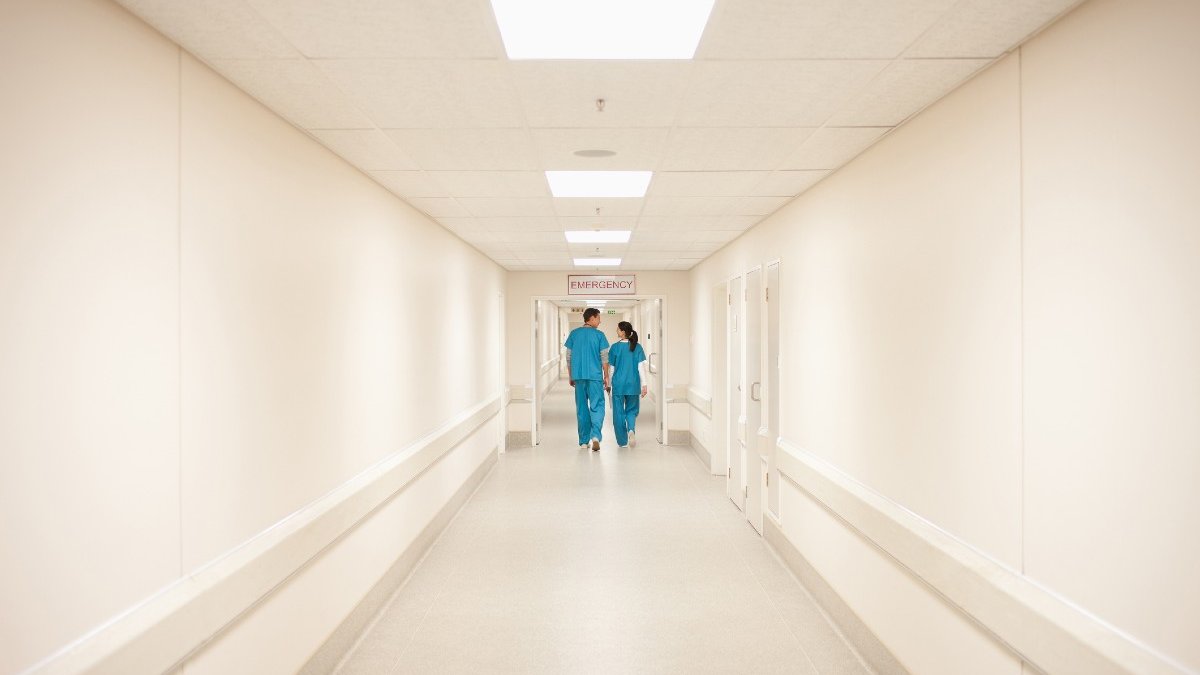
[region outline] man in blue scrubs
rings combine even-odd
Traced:
[[[583,314],[584,325],[571,331],[565,343],[570,382],[575,389],[580,449],[587,449],[590,439],[591,451],[599,451],[602,437],[601,431],[605,415],[604,390],[609,386],[608,339],[598,328],[600,324],[600,310],[588,307]]]

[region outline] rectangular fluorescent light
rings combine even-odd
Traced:
[[[694,55],[714,4],[714,0],[492,0],[492,5],[509,59],[691,59]]]
[[[625,230],[600,230],[598,231],[567,231],[564,233],[567,241],[570,243],[627,243],[631,235],[631,231]]]
[[[546,171],[545,173],[553,196],[560,198],[639,198],[644,197],[652,176],[653,171]]]
[[[574,265],[588,267],[592,266],[616,266],[620,265],[622,259],[618,258],[574,258]]]

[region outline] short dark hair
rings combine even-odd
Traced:
[[[585,323],[594,317],[600,315],[600,310],[596,308],[589,307],[584,311],[583,315],[583,319]]]

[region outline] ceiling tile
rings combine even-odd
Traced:
[[[554,243],[542,242],[537,242],[509,243],[509,247],[515,251],[523,260],[532,257],[550,257],[567,258],[568,250],[565,240]]]
[[[644,217],[663,216],[758,216],[770,214],[791,199],[791,197],[657,197],[648,199],[643,213]]]
[[[727,209],[723,215],[745,216],[763,216],[771,214],[790,201],[793,197],[775,197],[746,197],[734,198],[734,203]]]
[[[664,242],[680,240],[693,237],[695,233],[689,233],[685,231],[671,230],[644,230],[640,229],[632,233],[630,247],[639,247],[645,245],[658,245]]]
[[[397,146],[390,136],[378,130],[315,130],[310,132],[321,143],[360,169],[366,171],[393,171],[414,170],[418,168],[417,164]]]
[[[457,198],[458,203],[468,211],[470,215],[477,217],[483,217],[548,216],[554,216],[554,206],[549,198],[526,198],[513,197],[509,198]]]
[[[452,217],[465,217],[471,215],[452,198],[409,198],[405,200],[414,207],[433,218]]]
[[[658,166],[666,146],[669,128],[585,129],[555,129],[535,128],[530,131],[543,167],[548,170],[652,170]],[[581,157],[574,155],[577,150],[600,149],[614,151],[616,156],[600,158]]]
[[[701,62],[696,65],[678,117],[680,127],[816,127],[821,125],[889,63],[881,60],[834,61],[829,60],[809,61],[741,61]]]
[[[371,171],[370,175],[395,194],[405,198],[418,197],[446,197],[451,196],[440,186],[432,181],[427,173],[418,171]]]
[[[726,243],[733,240],[744,233],[744,230],[710,230],[697,233],[696,242],[709,242]]]
[[[478,0],[406,0],[402,2],[380,2],[376,0],[248,0],[258,12],[310,58],[504,58],[505,53],[489,4]]]
[[[997,57],[1014,47],[1047,23],[1081,3],[1081,0],[962,0],[903,54],[907,58],[944,58]]]
[[[448,194],[457,197],[550,197],[544,172],[492,171],[436,171],[428,174],[431,179],[443,187]]]
[[[513,243],[555,243],[565,247],[566,243],[565,238],[561,231],[510,231],[496,233],[506,241]]]
[[[302,56],[281,34],[242,0],[208,0],[204,2],[182,2],[178,0],[117,0],[121,4],[190,52],[207,61],[219,59],[245,59],[298,58]]]
[[[735,198],[725,197],[648,197],[643,212],[644,217],[663,216],[717,216],[724,215],[735,202]]]
[[[518,217],[490,217],[477,219],[478,224],[487,229],[498,231],[516,231],[539,232],[553,231],[562,234],[558,223],[558,219],[554,217]]]
[[[598,215],[602,217],[635,217],[641,214],[644,199],[638,198],[614,198],[610,199],[596,198],[554,198],[553,202],[556,213],[561,217],[588,217],[594,215]]]
[[[652,197],[721,196],[734,196],[751,194],[755,186],[771,173],[764,171],[751,171],[669,172],[655,172],[647,194]]]
[[[638,220],[638,231],[653,230],[743,230],[756,224],[762,218],[757,216],[644,216]]]
[[[696,54],[696,59],[889,59],[897,56],[954,5],[956,0],[765,0],[758,2],[717,2]]]
[[[772,171],[747,194],[754,196],[794,196],[800,194],[832,172],[828,170],[815,170],[805,171]]]
[[[485,171],[500,170],[537,171],[539,167],[528,132],[520,129],[439,129],[418,130],[401,129],[387,131],[388,135],[426,171],[451,171],[464,170]]]
[[[829,121],[830,126],[896,126],[921,109],[945,95],[978,70],[988,64],[988,60],[939,59],[935,60],[910,60],[894,62]]]
[[[285,60],[215,60],[210,62],[213,68],[281,116],[306,129],[374,129],[374,124],[329,79],[309,62],[302,59]]]
[[[688,61],[579,61],[538,60],[512,62],[513,77],[531,127],[572,128],[622,127],[667,127],[673,124],[692,63]],[[603,112],[597,110],[596,99],[604,99]]]
[[[524,125],[520,104],[510,83],[507,62],[480,60],[400,60],[353,59],[349,60],[317,60],[313,62],[335,83],[357,101],[362,109],[381,129],[439,128],[515,128]]]
[[[815,133],[794,153],[783,162],[781,169],[836,169],[860,153],[880,138],[890,128],[866,127],[855,127],[851,128],[823,128]]]
[[[773,170],[809,137],[814,130],[802,128],[679,128],[672,131],[665,155],[659,168],[664,171],[718,171],[741,170]]]
[[[660,269],[665,268],[672,263],[674,259],[669,257],[653,257],[637,258],[631,257],[622,261],[622,267],[628,267],[646,270],[647,269]]]
[[[559,217],[558,222],[562,230],[633,230],[637,225],[637,216],[617,217],[593,217],[581,216],[579,217]]]

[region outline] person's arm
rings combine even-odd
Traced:
[[[610,389],[610,366],[608,357],[609,355],[609,349],[606,347],[600,350],[600,355],[605,389]]]
[[[648,382],[649,378],[648,367],[648,361],[643,360],[638,363],[638,370],[642,384],[641,389],[641,396],[644,397],[648,394]]]
[[[571,367],[572,351],[568,345],[569,343],[569,339],[567,343],[564,344],[564,350],[568,373],[568,377],[570,386],[575,387],[575,382],[573,378]]]

